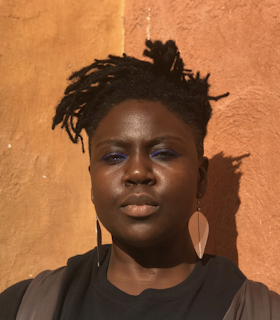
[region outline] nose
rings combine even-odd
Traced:
[[[125,186],[144,184],[145,185],[153,185],[156,183],[156,179],[153,171],[153,167],[150,158],[141,156],[135,156],[133,157],[129,158],[126,164],[126,170],[124,175],[123,178]]]

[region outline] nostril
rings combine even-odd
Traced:
[[[135,185],[139,184],[134,181],[129,179],[125,181],[125,184],[134,185]]]
[[[141,184],[150,184],[152,181],[152,179],[146,179],[142,181],[139,180],[139,181],[129,179],[125,181],[127,182],[125,183],[130,184],[136,185]]]
[[[155,184],[155,179],[148,178],[148,179],[139,180],[137,179],[129,179],[125,180],[125,185],[151,185]]]
[[[148,185],[153,184],[153,179],[147,179],[143,181],[142,184]]]

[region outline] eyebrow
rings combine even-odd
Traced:
[[[131,141],[130,140],[114,139],[107,139],[100,142],[95,146],[98,147],[105,144],[108,144],[112,146],[120,146],[124,147],[128,145]],[[170,136],[164,136],[155,138],[149,141],[147,141],[147,145],[149,146],[153,146],[159,144],[168,140],[176,140],[184,143],[184,142],[181,138],[174,136]]]

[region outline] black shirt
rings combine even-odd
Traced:
[[[176,320],[186,319],[197,320],[221,320],[229,307],[233,298],[246,278],[232,262],[225,258],[214,256],[205,255],[203,259],[197,262],[194,269],[187,279],[174,287],[166,289],[147,289],[137,296],[131,296],[118,289],[107,280],[107,271],[111,250],[111,246],[103,246],[101,267],[97,268],[96,253],[95,249],[83,255],[76,256],[68,260],[66,271],[60,292],[53,320],[106,320],[110,319],[119,320],[158,320]],[[15,285],[0,295],[0,320],[15,320],[15,315],[25,290],[30,282],[26,281]]]

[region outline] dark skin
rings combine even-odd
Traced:
[[[112,250],[107,275],[108,280],[119,289],[131,295],[138,295],[147,288],[163,289],[172,287],[184,281],[193,270],[197,258],[188,233],[188,222],[191,215],[195,212],[198,198],[202,197],[206,191],[208,159],[204,157],[199,158],[191,128],[160,103],[147,101],[129,100],[114,106],[101,122],[91,140],[91,151],[90,172],[92,184],[92,197],[99,219],[112,236]]]

